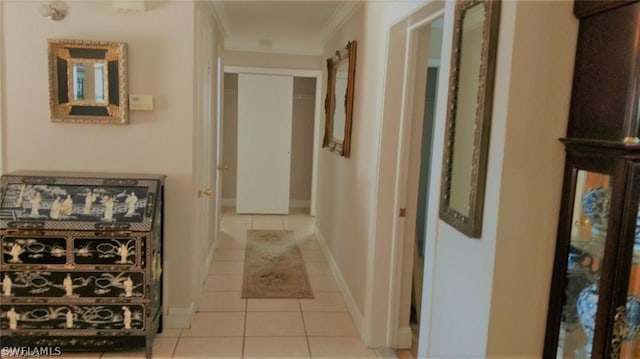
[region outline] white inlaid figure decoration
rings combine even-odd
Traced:
[[[33,216],[39,216],[39,212],[41,200],[42,200],[41,196],[39,192],[36,192],[36,193],[33,198],[30,199],[31,209],[30,215]]]
[[[23,184],[20,191],[19,195],[15,202],[16,207],[22,207],[24,195],[24,193],[26,189],[26,184]]]
[[[104,197],[103,195],[104,213],[104,220],[107,221],[112,221],[113,219],[113,214],[114,200],[111,196],[107,195],[105,195]]]
[[[73,201],[70,195],[68,194],[60,207],[60,215],[63,216],[69,216],[72,214],[73,202]]]
[[[118,249],[118,253],[120,256],[121,257],[119,263],[128,263],[127,258],[129,254],[129,249],[128,249],[126,244],[120,244],[120,245]]]
[[[20,318],[19,314],[16,312],[14,307],[13,307],[6,313],[7,317],[9,320],[9,327],[12,331],[17,329],[17,323]]]
[[[73,296],[73,281],[68,273],[67,275],[63,281],[63,285],[66,292],[65,296]]]
[[[3,295],[6,296],[11,296],[12,282],[8,275],[5,272],[4,277],[4,278],[2,282]]]
[[[60,218],[60,210],[62,205],[59,195],[54,201],[51,206],[50,212],[50,216],[52,219],[56,219]]]
[[[138,198],[134,192],[131,192],[131,195],[127,196],[125,203],[126,203],[128,208],[127,212],[125,216],[130,217],[134,215]]]
[[[86,196],[85,201],[85,205],[83,210],[83,214],[87,215],[91,214],[91,208],[96,199],[96,196],[92,193],[94,192],[89,192]]]
[[[11,263],[20,263],[22,262],[19,257],[24,251],[21,246],[17,243],[13,243],[9,253],[12,257],[9,261]]]
[[[74,315],[71,310],[68,310],[66,314],[66,328],[73,328],[74,326]]]
[[[130,277],[127,277],[123,283],[125,293],[125,297],[130,297],[132,296],[133,286],[133,282]]]
[[[124,329],[131,329],[131,313],[130,309],[126,306],[124,306],[122,307],[123,313],[123,317],[124,315],[123,321],[124,325]]]

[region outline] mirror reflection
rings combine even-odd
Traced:
[[[346,114],[346,105],[342,105],[346,103],[348,72],[348,62],[343,62],[336,68],[335,81],[335,97],[336,105],[334,109],[333,122],[333,137],[339,141],[344,141],[344,133]]]
[[[336,52],[335,56],[327,59],[327,90],[325,100],[325,111],[326,115],[324,136],[323,141],[323,147],[328,147],[330,151],[339,153],[342,157],[350,157],[350,152],[351,130],[353,106],[355,74],[356,52],[356,41],[350,41],[346,47]]]
[[[490,124],[492,112],[493,93],[500,6],[500,0],[460,0],[455,3],[454,32],[447,112],[447,120],[443,164],[440,209],[440,218],[444,221],[471,238],[481,237],[487,160],[488,156]]]
[[[450,208],[464,216],[468,216],[470,211],[470,197],[472,185],[473,154],[474,148],[474,127],[478,105],[477,98],[479,93],[482,40],[485,9],[484,4],[479,3],[466,11],[463,18],[460,45],[460,54],[458,88],[456,107],[455,140],[453,147],[451,170],[451,183]]]
[[[70,79],[72,79],[72,83],[69,87],[72,93],[73,102],[94,103],[105,104],[105,95],[107,92],[107,82],[104,62],[89,63],[77,62],[73,61],[71,66],[72,72]]]

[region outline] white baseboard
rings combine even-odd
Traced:
[[[351,292],[336,262],[327,245],[323,235],[322,235],[316,226],[316,233],[321,247],[329,263],[330,268],[333,275],[336,280],[339,289],[342,294],[350,314],[354,322],[354,324],[359,333],[361,338],[364,340],[364,334],[365,332],[363,316],[359,309]]]
[[[190,328],[191,319],[194,313],[194,309],[193,304],[189,307],[169,307],[168,313],[164,315],[163,320],[163,327],[171,329],[181,329]]]
[[[305,209],[310,208],[310,200],[290,200],[289,208],[301,208]]]
[[[391,348],[387,347],[382,347],[384,348],[375,348],[374,350],[376,353],[376,358],[393,359],[397,359],[397,355],[395,351]]]
[[[212,259],[216,248],[217,242],[217,237],[216,239],[209,249],[209,252],[206,258],[205,269],[204,273],[210,273],[210,268],[212,264]],[[203,286],[205,282],[199,284],[199,285]],[[204,279],[206,280],[206,276]]]
[[[290,200],[289,203],[289,207],[292,208],[310,208],[310,200]],[[223,198],[221,201],[222,206],[225,207],[235,207],[236,203],[236,198]]]
[[[407,349],[412,347],[413,336],[413,332],[410,326],[405,326],[407,327],[402,327],[398,329],[397,336],[397,348],[400,349]]]

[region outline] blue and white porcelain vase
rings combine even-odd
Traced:
[[[586,191],[583,196],[583,211],[592,224],[592,239],[600,239],[604,240],[608,224],[610,200],[611,200],[611,189],[608,187],[595,187]]]
[[[587,338],[587,344],[582,348],[583,352],[587,357],[591,357],[592,347],[594,335],[596,315],[599,296],[598,293],[598,282],[595,282],[584,289],[580,294],[576,302],[576,308],[582,325]],[[629,331],[625,339],[631,341],[640,329],[640,298],[630,294],[627,296],[625,321]]]

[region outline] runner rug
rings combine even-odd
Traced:
[[[295,242],[293,231],[281,230],[249,230],[246,251],[245,264],[243,278],[242,298],[314,298],[312,290],[301,253]]]

